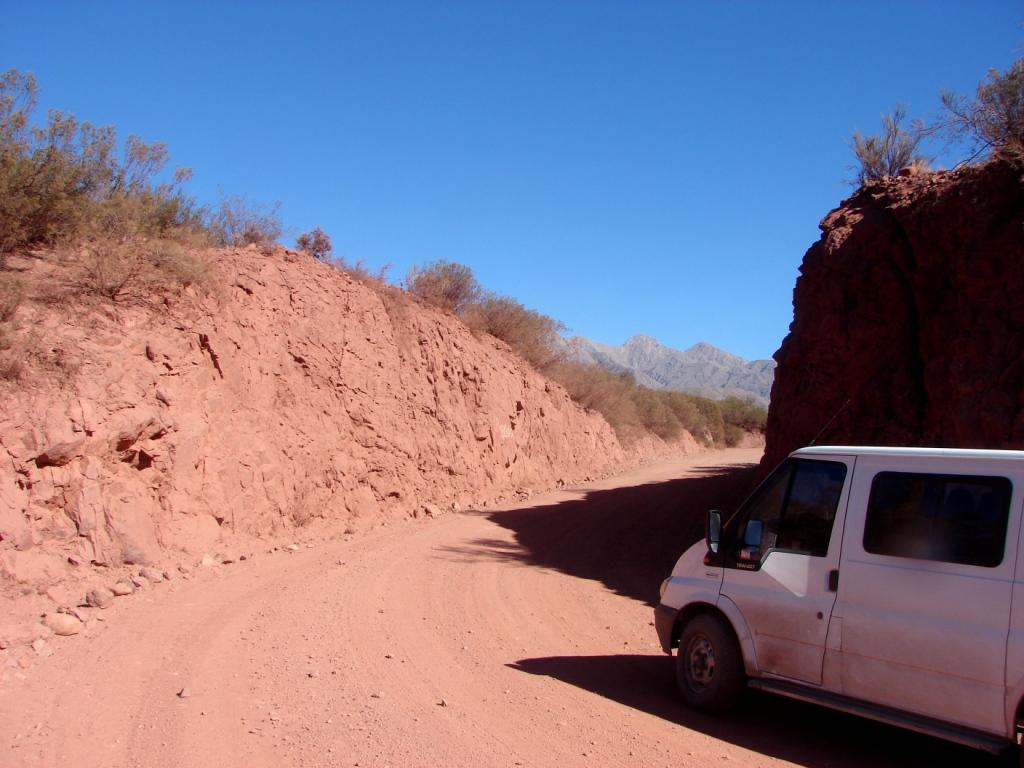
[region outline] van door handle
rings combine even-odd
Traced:
[[[832,592],[837,592],[839,583],[839,573],[838,569],[829,570],[828,577],[828,590]]]

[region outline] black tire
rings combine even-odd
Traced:
[[[680,636],[676,664],[677,684],[683,699],[691,707],[702,712],[717,713],[726,711],[736,706],[745,688],[745,676],[741,650],[732,628],[719,617],[708,614],[700,614],[691,619],[683,628]]]

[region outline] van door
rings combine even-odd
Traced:
[[[767,478],[727,524],[729,552],[723,553],[724,577],[720,594],[732,601],[744,616],[752,637],[759,673],[775,675],[820,685],[825,641],[835,596],[830,586],[830,574],[838,568],[847,495],[846,480],[853,472],[854,456],[829,456],[828,460],[791,457]]]
[[[835,612],[838,636],[841,692],[860,699],[988,731],[1005,733],[1005,667],[1020,498],[1002,464],[901,457],[898,463],[878,457],[860,457],[852,487]],[[1008,530],[1015,532],[1007,548]]]

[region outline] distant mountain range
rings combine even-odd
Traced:
[[[703,342],[697,344],[684,351],[666,346],[650,336],[640,334],[617,346],[601,344],[582,337],[574,337],[567,342],[580,362],[595,364],[613,371],[629,371],[639,384],[656,389],[680,390],[716,399],[732,396],[751,399],[766,407],[770,396],[776,363],[772,360],[749,361]]]

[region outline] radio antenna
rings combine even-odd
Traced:
[[[809,444],[809,447],[815,445],[817,441],[833,423],[836,419],[847,407],[851,403],[851,398],[848,398],[838,410],[833,415],[819,432],[815,436]]]

